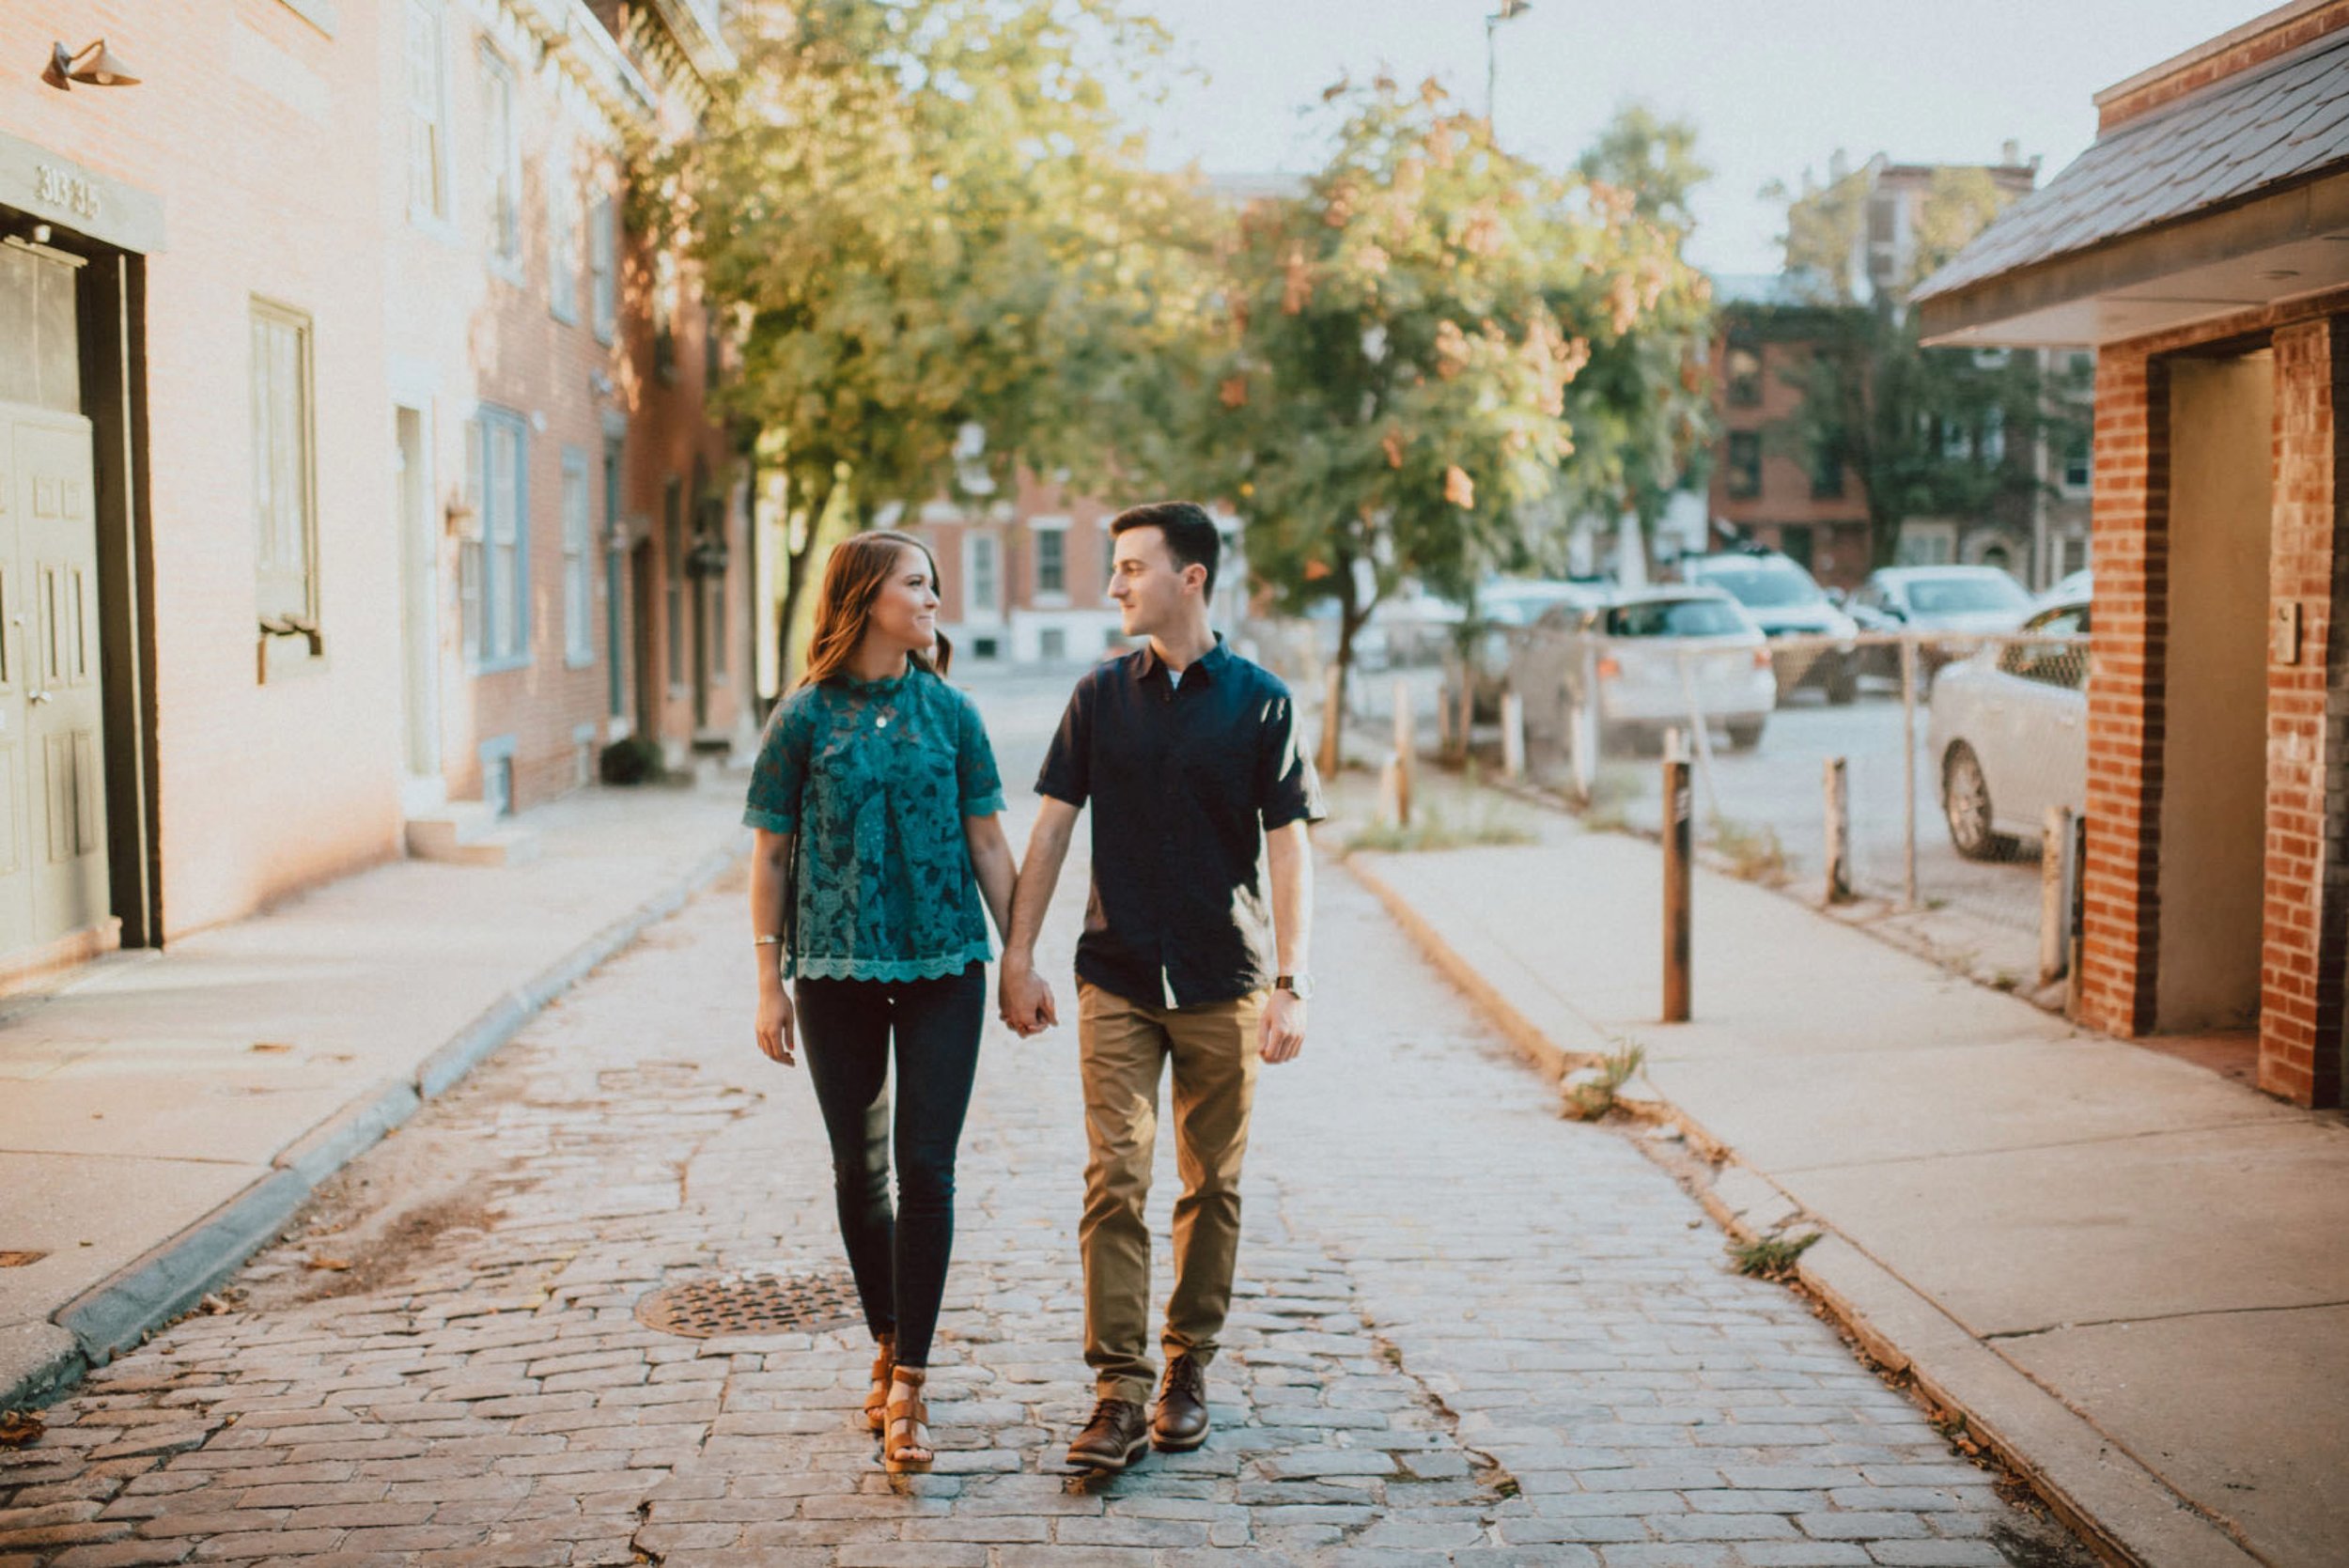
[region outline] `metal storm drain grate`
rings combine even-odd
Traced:
[[[850,1275],[843,1271],[782,1275],[759,1274],[697,1280],[650,1293],[638,1300],[634,1316],[647,1327],[681,1336],[705,1338],[723,1335],[827,1331],[863,1321],[863,1313]]]
[[[39,1261],[49,1255],[46,1250],[0,1250],[0,1267],[17,1267],[27,1266]]]

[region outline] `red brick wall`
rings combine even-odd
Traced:
[[[1823,583],[1850,587],[1864,580],[1871,567],[1866,490],[1861,475],[1846,467],[1843,494],[1829,498],[1813,497],[1809,464],[1778,449],[1800,411],[1805,396],[1795,380],[1811,355],[1810,346],[1758,335],[1748,344],[1761,359],[1759,404],[1735,406],[1729,400],[1725,375],[1717,379],[1715,400],[1722,427],[1708,497],[1712,516],[1747,530],[1758,542],[1774,547],[1781,544],[1785,526],[1810,526],[1812,537],[1812,570]],[[1761,487],[1756,496],[1735,496],[1730,489],[1729,436],[1732,431],[1754,433],[1762,438]],[[1716,345],[1716,365],[1726,365],[1730,339],[1725,335]]]
[[[2349,576],[2349,551],[2341,536],[2338,474],[2344,435],[2335,412],[2349,377],[2349,318],[2335,317],[2283,328],[2274,338],[2277,391],[2270,593],[2274,607],[2297,606],[2302,623],[2297,661],[2279,662],[2271,641],[2268,683],[2265,919],[2262,975],[2260,1086],[2305,1105],[2338,1105],[2342,1097],[2343,961],[2349,941],[2349,847],[2345,846],[2342,789],[2349,778],[2349,626],[2338,639],[2332,628]]]
[[[2128,1037],[2153,1028],[2158,908],[2158,866],[2168,547],[2168,378],[2162,362],[2124,346],[2101,353],[2097,369],[2092,513],[2097,604],[2090,683],[2086,797],[2087,842],[2082,875],[2085,913],[2081,988],[2083,1022]]]
[[[2123,94],[2098,99],[2100,134],[2215,83],[2244,72],[2349,26],[2349,0],[2334,0],[2280,25],[2252,36]]]

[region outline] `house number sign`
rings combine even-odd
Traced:
[[[100,194],[95,182],[86,178],[49,164],[36,163],[35,168],[35,200],[86,220],[96,220],[100,214]]]

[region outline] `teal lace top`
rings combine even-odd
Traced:
[[[903,981],[948,976],[992,956],[986,917],[964,833],[963,818],[1001,813],[1004,800],[991,748],[975,705],[941,677],[917,666],[894,680],[863,682],[841,678],[798,689],[784,699],[769,726],[753,776],[744,820],[751,827],[797,835],[794,941],[783,960],[786,977]]]

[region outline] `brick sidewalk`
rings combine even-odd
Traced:
[[[489,1064],[351,1167],[310,1215],[311,1230],[254,1261],[229,1311],[188,1319],[90,1378],[34,1448],[0,1455],[0,1566],[256,1560],[317,1564],[947,1564],[1270,1562],[1776,1565],[2070,1563],[2078,1549],[2040,1517],[2011,1507],[1788,1291],[1735,1277],[1700,1208],[1623,1136],[1557,1121],[1537,1083],[1347,877],[1324,872],[1317,949],[1325,990],[1304,1062],[1267,1074],[1257,1113],[1238,1302],[1210,1389],[1220,1425],[1209,1447],[1097,1485],[1064,1478],[1059,1454],[1088,1408],[1074,1234],[1083,1156],[1070,1026],[1029,1043],[992,1033],[964,1147],[957,1250],[935,1374],[939,1473],[893,1482],[857,1416],[868,1350],[860,1333],[693,1342],[643,1328],[630,1312],[643,1291],[696,1270],[836,1265],[828,1161],[804,1077],[765,1063],[749,1046],[738,882],[706,895],[586,981]],[[1064,893],[1046,952],[1066,955],[1079,901]],[[1161,1236],[1174,1180],[1166,1146],[1153,1206]]]

